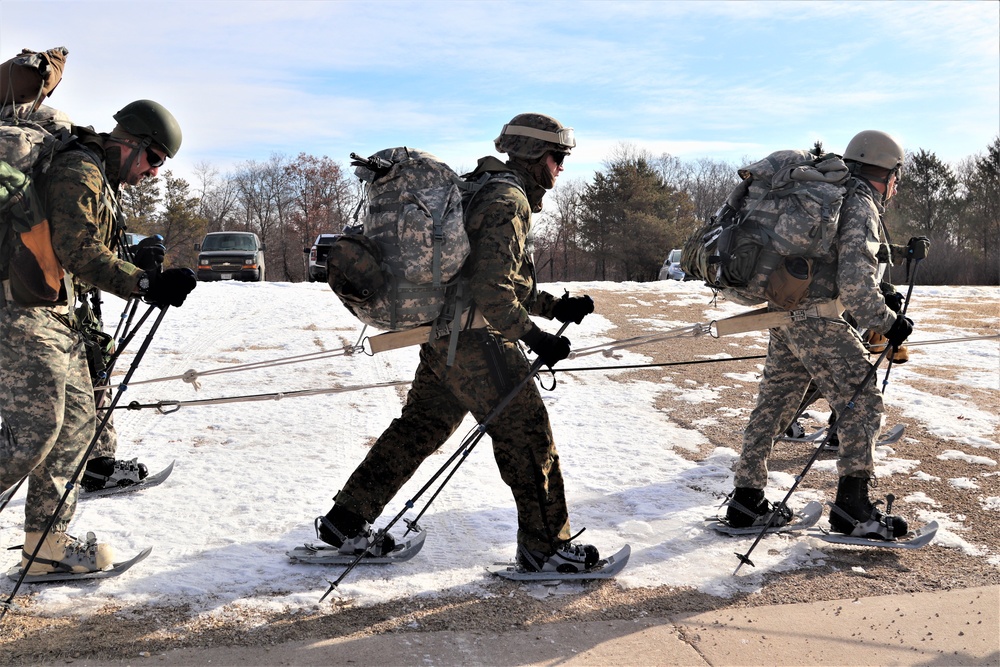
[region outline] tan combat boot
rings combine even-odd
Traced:
[[[98,543],[94,532],[88,532],[86,541],[82,541],[63,532],[50,532],[41,547],[27,575],[38,575],[67,572],[82,573],[99,571],[113,565],[113,550],[108,544]],[[42,536],[42,532],[30,532],[25,534],[21,565],[22,569],[27,566],[29,558],[38,544]]]

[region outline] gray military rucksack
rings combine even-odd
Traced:
[[[347,229],[334,243],[328,255],[328,282],[345,306],[363,323],[385,331],[400,331],[431,323],[443,333],[451,329],[450,323],[470,302],[460,274],[470,248],[464,217],[468,204],[490,175],[471,181],[464,180],[446,164],[430,153],[406,147],[383,149],[366,159],[352,154],[356,174],[364,183],[364,197],[355,214],[356,226]]]
[[[813,278],[822,272],[829,274],[836,270],[835,258],[830,259],[850,175],[848,168],[839,156],[831,154],[817,155],[800,149],[774,152],[764,159],[737,170],[743,181],[734,189],[710,222],[695,232],[684,245],[681,264],[683,270],[740,303],[752,305],[766,301],[781,308],[792,310],[808,296]]]

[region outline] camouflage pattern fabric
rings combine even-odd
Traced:
[[[44,529],[93,436],[95,421],[94,397],[82,337],[71,330],[53,310],[42,308],[25,308],[6,302],[0,297],[0,361],[0,411],[3,421],[0,439],[0,487],[6,490],[28,474],[28,492],[25,505],[25,532],[36,532]],[[65,531],[75,509],[77,492],[74,487],[54,525],[55,531]]]
[[[42,104],[37,111],[31,111],[32,104],[6,105],[0,109],[0,155],[4,161],[23,172],[30,173],[45,151],[56,139],[52,136],[63,130],[68,131],[72,125],[70,118],[63,112]]]
[[[838,476],[872,477],[874,472],[873,451],[881,426],[883,402],[874,379],[865,386],[851,410],[846,405],[871,367],[862,339],[855,328],[842,319],[832,320],[810,318],[805,321],[770,330],[770,342],[757,402],[743,436],[743,450],[734,471],[735,487],[763,489],[767,482],[767,463],[775,438],[786,430],[812,379],[838,415],[837,431],[840,442]],[[845,202],[834,250],[837,254],[837,286],[842,303],[861,329],[889,330],[895,320],[895,314],[886,306],[877,282],[881,207],[866,184],[859,183],[854,195]]]
[[[99,378],[95,373],[95,364],[99,362],[102,369],[106,365],[109,357],[113,352],[113,342],[109,342],[106,349],[100,346],[102,340],[94,335],[103,332],[103,324],[97,317],[84,295],[82,304],[76,310],[76,318],[83,335],[90,339],[86,349],[88,360],[88,369],[94,389],[94,399],[96,408],[98,408],[98,424],[107,413],[99,410],[110,405],[113,392],[99,388],[109,384],[108,378]],[[97,443],[91,453],[90,460],[101,457],[115,457],[117,449],[117,433],[114,425],[113,412],[100,433]],[[78,294],[86,294],[87,288],[81,284]],[[102,357],[98,361],[95,357]]]
[[[532,328],[529,313],[551,319],[556,299],[550,294],[537,291],[532,258],[527,248],[531,226],[531,212],[539,205],[543,194],[527,174],[514,168],[513,172],[525,186],[523,191],[502,179],[494,179],[487,182],[472,201],[467,212],[466,224],[473,248],[462,272],[469,281],[474,303],[492,327],[509,340],[517,340]]]
[[[112,193],[107,190],[99,168],[83,152],[71,150],[57,155],[48,173],[44,185],[46,207],[49,217],[53,249],[63,267],[74,279],[127,299],[136,289],[142,270],[127,262],[121,260],[109,249],[110,235],[114,228],[115,210]]]
[[[447,366],[448,338],[421,345],[420,362],[402,413],[383,433],[335,499],[336,504],[358,513],[371,523],[425,459],[446,441],[469,411],[480,421],[528,374],[529,364],[513,341],[531,328],[529,313],[550,318],[555,298],[536,289],[533,265],[527,248],[532,206],[540,204],[540,198],[531,204],[519,188],[500,179],[486,183],[469,207],[467,223],[472,250],[463,271],[470,282],[475,304],[491,325],[486,329],[468,330],[460,333],[453,365]],[[487,428],[502,478],[511,489],[518,512],[518,544],[530,549],[549,552],[554,544],[571,536],[560,465],[548,417],[536,386],[529,382]],[[538,191],[527,179],[527,192]]]
[[[838,466],[838,476],[871,476],[874,470],[873,451],[879,433],[883,403],[874,378],[868,383],[852,409],[847,409],[847,403],[871,367],[857,332],[846,321],[810,318],[805,321],[771,330],[769,347],[755,409],[744,432],[742,453],[734,471],[734,482],[737,487],[763,489],[767,484],[767,462],[775,439],[786,430],[813,380],[838,415],[837,432],[840,443]]]
[[[93,436],[96,422],[95,399],[82,335],[69,327],[75,321],[66,307],[25,307],[4,301],[0,313],[0,406],[4,432],[0,442],[0,482],[6,489],[30,472],[25,512],[25,532],[42,531]],[[126,298],[135,290],[142,270],[117,258],[107,246],[113,228],[115,209],[111,188],[107,186],[99,168],[83,152],[72,150],[57,154],[42,186],[50,223],[52,248],[73,281],[89,284]],[[74,488],[53,528],[64,532],[74,512],[77,492]],[[96,141],[100,138],[90,133],[89,140]]]
[[[497,336],[503,360],[510,374],[510,381],[501,392],[491,373],[486,337],[496,335],[481,329],[461,332],[453,366],[447,367],[447,338],[421,346],[420,362],[401,414],[379,438],[335,499],[336,505],[352,510],[372,522],[426,458],[435,452],[455,431],[469,411],[480,422],[517,383],[527,375],[529,365],[515,344]],[[501,476],[512,492],[518,512],[518,544],[534,550],[549,551],[553,543],[571,536],[560,465],[547,413],[535,384],[529,382],[504,410],[486,427]]]
[[[364,236],[377,243],[379,251],[378,267],[385,276],[384,283],[369,270],[351,267],[352,254],[363,261],[372,256],[364,248],[342,237],[328,257],[330,284],[360,321],[383,330],[402,330],[430,322],[437,318],[446,304],[446,285],[461,269],[469,251],[469,242],[463,222],[462,195],[456,183],[458,177],[453,170],[430,153],[403,147],[379,151],[369,160],[380,159],[392,166],[383,174],[377,175],[365,166],[358,166],[354,172],[367,183],[366,190],[368,205],[364,221]],[[369,293],[364,299],[353,298]]]

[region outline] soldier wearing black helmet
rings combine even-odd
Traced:
[[[134,185],[155,174],[166,158],[175,155],[181,144],[181,132],[175,117],[156,102],[141,100],[128,105],[114,116],[119,122],[110,134],[98,134],[90,128],[73,127],[77,142],[55,156],[47,172],[35,182],[48,227],[36,226],[29,241],[24,234],[16,238],[0,301],[0,410],[3,420],[0,436],[0,488],[7,489],[27,474],[28,484],[22,566],[26,566],[29,555],[41,544],[29,575],[61,571],[86,572],[104,569],[113,561],[112,549],[89,534],[84,541],[66,533],[75,509],[77,490],[74,486],[47,536],[42,536],[92,439],[97,419],[83,333],[74,316],[75,284],[98,288],[126,299],[137,295],[158,306],[180,306],[197,282],[191,269],[160,269],[161,255],[156,247],[139,253],[132,264],[121,259],[110,249],[119,219],[117,200],[121,184]]]
[[[744,432],[742,451],[734,471],[734,491],[730,497],[726,520],[734,527],[784,525],[791,518],[787,509],[771,519],[774,508],[764,495],[768,474],[767,462],[776,436],[788,427],[811,382],[836,412],[836,433],[839,438],[838,490],[830,515],[831,530],[851,535],[891,541],[908,533],[908,524],[902,517],[883,513],[869,500],[868,485],[874,483],[874,448],[884,413],[882,398],[875,381],[862,382],[872,366],[857,327],[883,333],[893,347],[898,349],[912,331],[912,321],[900,313],[903,298],[880,287],[888,239],[882,220],[886,202],[895,194],[904,161],[904,150],[897,140],[883,132],[871,130],[858,133],[849,143],[842,158],[853,175],[840,215],[836,240],[827,259],[837,267],[820,292],[833,295],[856,323],[849,323],[843,318],[807,318],[770,330],[769,346],[755,407]],[[909,256],[921,259],[927,254],[927,240],[915,238],[907,245]]]
[[[555,186],[563,161],[576,145],[573,130],[542,114],[520,114],[505,125],[495,143],[496,150],[509,156],[507,162],[485,156],[468,178],[486,181],[470,203],[465,217],[472,251],[462,270],[470,285],[474,305],[459,336],[453,364],[448,365],[448,335],[421,346],[420,362],[401,414],[381,436],[335,498],[333,509],[315,521],[319,538],[351,555],[366,550],[384,553],[392,549],[395,541],[389,535],[376,547],[370,525],[422,462],[443,444],[470,412],[480,421],[529,374],[529,364],[515,342],[521,340],[549,367],[570,355],[570,340],[542,331],[528,315],[578,323],[594,309],[589,296],[556,298],[537,289],[528,243],[533,212],[540,211],[545,192]],[[547,413],[536,386],[529,382],[487,427],[502,478],[512,490],[518,514],[517,561],[524,569],[568,572],[588,569],[600,560],[596,547],[572,543],[562,475]]]

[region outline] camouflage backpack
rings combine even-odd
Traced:
[[[38,240],[49,231],[32,186],[32,177],[45,172],[55,154],[71,142],[71,121],[64,113],[41,104],[61,81],[68,51],[64,46],[42,52],[35,52],[24,48],[19,55],[0,64],[0,278],[6,279],[16,234],[20,234],[29,249],[34,250]],[[44,256],[37,262],[46,275],[47,293],[58,284],[55,277],[63,272],[53,256]],[[46,293],[42,300],[50,300],[51,294]]]
[[[47,224],[33,185],[33,180],[46,171],[57,153],[75,143],[75,138],[70,132],[72,124],[67,114],[47,106],[30,103],[21,103],[0,107],[0,278],[6,278],[15,243],[15,234],[20,234],[23,243],[29,250],[36,251],[35,236],[40,238],[48,233]],[[39,264],[47,274],[50,288],[59,285],[54,274],[62,271],[50,265],[55,258],[40,258]],[[54,300],[54,295],[50,294],[42,300]]]
[[[443,333],[450,329],[450,322],[469,300],[459,273],[471,249],[465,227],[463,199],[468,200],[481,186],[481,182],[465,182],[447,165],[430,153],[405,147],[383,149],[366,159],[352,154],[355,173],[365,184],[365,195],[355,214],[355,220],[364,213],[359,225],[349,228],[334,243],[328,255],[328,282],[345,306],[363,323],[384,331],[400,331],[431,323]]]
[[[817,155],[800,149],[774,152],[764,159],[737,170],[743,180],[732,192],[709,223],[696,231],[683,246],[681,265],[683,270],[744,305],[753,305],[765,301],[784,309],[792,310],[807,297],[820,295],[810,293],[810,284],[818,274],[836,272],[836,263],[830,252],[837,234],[841,208],[848,191],[849,171],[841,157],[831,154]]]

